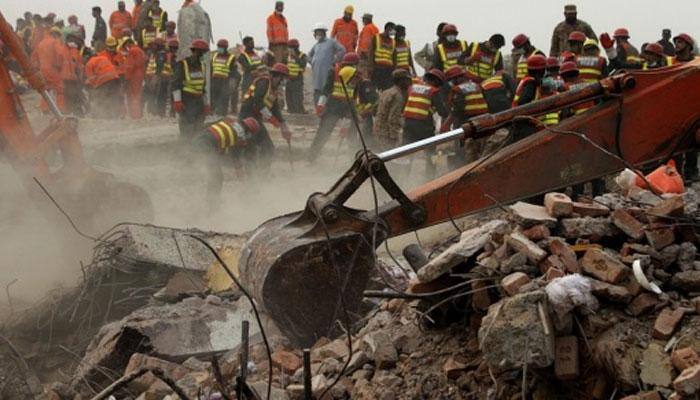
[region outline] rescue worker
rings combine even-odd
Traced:
[[[369,76],[368,69],[370,50],[375,35],[379,34],[379,29],[373,22],[373,16],[374,15],[367,13],[362,16],[363,27],[359,35],[359,39],[356,52],[359,54],[360,60],[359,69],[363,74],[365,76]]]
[[[65,102],[61,72],[64,63],[63,56],[63,44],[61,38],[61,30],[57,27],[53,27],[37,46],[32,57],[37,64],[41,73],[46,81],[47,89],[53,94],[59,109],[65,110]],[[42,111],[45,113],[49,112],[48,104],[42,98],[40,101]]]
[[[663,49],[664,54],[671,57],[675,56],[675,47],[671,41],[672,35],[670,29],[662,29],[662,37],[657,43],[661,45]]]
[[[530,57],[527,64],[528,68],[528,75],[521,80],[516,90],[513,102],[513,107],[527,104],[546,97],[555,93],[556,87],[545,88],[543,84],[545,76],[546,62],[546,57],[537,54]],[[517,141],[539,130],[539,127],[529,122],[522,124],[516,124],[516,130],[512,140]],[[541,116],[540,119],[545,126],[552,126],[559,123],[559,116],[558,112],[552,112]]]
[[[153,44],[153,51],[150,52],[146,70],[146,91],[147,109],[153,115],[164,117],[166,109],[168,98],[170,96],[169,87],[173,72],[172,64],[173,54],[166,49],[164,40],[158,37]]]
[[[555,82],[559,91],[563,91],[564,87],[564,82],[560,75],[560,63],[558,58],[549,56],[546,61],[545,77],[551,77]]]
[[[174,74],[174,69],[177,62],[177,56],[179,49],[179,43],[178,39],[172,39],[167,42],[168,48],[168,55],[171,68]],[[171,117],[175,117],[174,103],[172,95],[173,78],[172,73],[168,80],[168,91],[167,91],[170,104],[169,113]]]
[[[173,108],[179,115],[178,123],[181,139],[189,139],[203,128],[205,116],[209,114],[211,110],[207,101],[204,65],[201,58],[210,50],[207,42],[198,38],[192,41],[190,48],[192,55],[185,59],[175,64],[172,90],[173,96]]]
[[[445,118],[449,115],[449,111],[440,93],[446,79],[445,74],[440,70],[435,68],[425,73],[422,80],[416,81],[412,84],[408,91],[407,101],[403,111],[404,122],[403,139],[404,145],[434,136],[435,128],[433,120],[434,113],[437,113],[440,117]],[[434,153],[434,149],[430,149],[425,151],[426,161],[426,177],[430,178],[434,176],[435,172],[435,166],[431,158]],[[410,174],[410,163],[405,174]]]
[[[408,90],[412,83],[412,79],[410,73],[404,69],[396,69],[392,74],[393,83],[392,87],[382,92],[379,96],[376,115],[374,119],[373,135],[376,146],[376,151],[382,151],[399,146],[403,129],[403,111],[407,100]]]
[[[217,47],[216,52],[212,54],[211,71],[211,94],[212,108],[214,113],[219,116],[226,116],[229,110],[230,98],[232,91],[232,86],[234,82],[238,84],[240,77],[235,61],[235,55],[228,51],[229,43],[226,39],[220,39],[217,43]]]
[[[286,84],[286,103],[288,112],[292,114],[305,114],[304,103],[304,73],[307,63],[307,57],[305,53],[300,50],[300,42],[296,39],[290,39],[288,46],[288,59],[287,66],[289,70],[289,78]]]
[[[565,84],[565,91],[581,89],[590,84],[590,81],[583,79],[580,75],[580,71],[576,63],[572,61],[568,61],[563,63],[560,69],[560,74]],[[573,106],[568,110],[562,111],[562,117],[565,118],[572,115],[576,115],[582,113],[595,106],[595,101],[580,103]]]
[[[121,112],[121,91],[119,75],[115,65],[111,62],[110,57],[106,51],[102,51],[89,59],[85,67],[86,84],[90,89],[91,112],[95,118],[115,118],[119,116]]]
[[[107,38],[107,26],[105,20],[102,18],[101,13],[102,12],[101,8],[96,6],[92,8],[92,15],[95,20],[95,27],[93,33],[91,44],[92,47],[97,47],[97,44],[100,43],[104,44],[104,43]]]
[[[616,44],[617,61],[616,65],[620,68],[635,69],[641,68],[642,61],[638,49],[628,42],[630,37],[629,32],[626,28],[619,28],[614,31],[613,37]]]
[[[527,74],[527,61],[530,56],[537,54],[544,56],[544,52],[540,51],[532,45],[529,37],[522,33],[515,36],[512,41],[513,48],[512,52],[513,60],[513,64],[515,67],[513,74],[517,82],[523,79]]]
[[[78,23],[78,18],[75,14],[68,17],[68,24],[67,31],[69,35],[73,35],[79,38],[84,41],[86,37],[86,34],[84,26]]]
[[[147,16],[151,18],[151,23],[156,29],[157,34],[159,34],[165,30],[166,24],[168,21],[168,16],[167,12],[160,7],[160,0],[152,0],[152,5],[149,11],[148,10]],[[146,26],[150,25],[146,21]],[[138,15],[133,18],[137,19]]]
[[[444,38],[442,35],[442,28],[448,23],[442,22],[437,25],[436,33],[437,39],[431,43],[426,43],[422,49],[415,53],[415,61],[422,67],[427,70],[431,68],[434,63],[435,55],[437,52],[437,45],[444,42]]]
[[[586,39],[583,46],[582,54],[576,57],[576,62],[579,73],[579,77],[584,81],[590,83],[594,83],[606,77],[608,73],[608,68],[607,61],[604,57],[600,56],[600,50],[597,41],[594,39]]]
[[[550,56],[558,57],[564,50],[572,50],[567,47],[570,34],[575,31],[583,33],[585,37],[592,38],[596,38],[596,34],[588,23],[577,18],[577,9],[576,5],[565,5],[564,12],[565,20],[559,23],[555,28],[553,32],[550,50]]]
[[[570,34],[567,42],[568,46],[568,51],[576,56],[582,55],[583,50],[583,46],[587,38],[583,32],[575,31]]]
[[[243,38],[243,44],[244,48],[238,57],[237,61],[243,72],[241,84],[241,97],[244,96],[247,90],[253,81],[253,73],[263,65],[262,60],[255,50],[254,38],[248,36]]]
[[[132,22],[131,29],[135,31],[137,30],[137,26],[140,16],[143,5],[143,0],[134,0],[134,7],[133,7],[131,12],[132,18]]]
[[[138,42],[140,46],[144,49],[148,49],[151,43],[153,43],[159,34],[157,29],[151,16],[144,17],[144,27],[138,36]]]
[[[469,47],[466,41],[457,38],[459,33],[456,26],[452,24],[446,24],[442,29],[442,34],[444,38],[444,43],[438,44],[433,67],[444,72],[451,67],[455,65],[466,65],[466,61],[469,57]]]
[[[448,81],[451,87],[447,102],[450,109],[450,116],[454,127],[461,126],[472,118],[488,113],[488,105],[484,97],[482,88],[479,82],[482,79],[470,70],[464,70],[460,65],[456,65],[449,68],[445,74]],[[477,139],[470,138],[465,141],[459,141],[456,151],[455,167],[461,165],[474,161],[480,158],[487,138]]]
[[[143,88],[147,58],[144,52],[132,39],[128,39],[124,44],[124,48],[127,53],[125,64],[126,94],[127,106],[128,113],[131,119],[141,119],[143,112]]]
[[[502,34],[494,34],[487,41],[479,43],[475,42],[471,45],[469,52],[469,57],[466,62],[466,67],[470,74],[477,79],[478,83],[491,77],[503,69],[503,59],[500,50],[505,44],[505,40]]]
[[[395,30],[396,25],[392,22],[387,22],[382,33],[375,35],[370,48],[370,53],[368,71],[371,80],[380,91],[387,89],[392,85],[391,73],[394,70]]]
[[[316,104],[316,113],[320,118],[319,126],[307,154],[307,161],[313,163],[320,154],[322,149],[336,125],[342,118],[351,118],[351,111],[350,107],[355,105],[358,93],[357,88],[358,84],[361,80],[361,76],[356,69],[359,62],[359,56],[353,52],[345,55],[342,63],[337,65],[334,70],[329,71],[330,78],[326,80],[326,85],[321,96]],[[349,97],[351,104],[348,104]]]
[[[406,38],[406,28],[402,25],[396,25],[395,42],[395,46],[393,58],[395,68],[408,70],[412,76],[416,75],[410,43]]]
[[[280,63],[286,63],[287,55],[287,45],[289,38],[287,20],[283,14],[284,8],[284,1],[276,1],[274,11],[267,19],[267,36],[269,43],[269,50],[273,52],[275,56],[275,60]]]
[[[331,37],[340,43],[346,50],[346,52],[354,52],[357,46],[359,32],[357,22],[353,19],[354,7],[350,5],[345,7],[343,17],[335,20],[331,32]]]
[[[687,34],[682,33],[673,38],[675,49],[675,56],[673,59],[673,64],[674,64],[692,61],[695,57],[693,53],[693,49],[695,44],[693,39]]]
[[[65,45],[63,47],[63,56],[62,54],[63,64],[61,70],[61,74],[63,89],[65,96],[65,109],[66,113],[81,116],[85,116],[85,106],[84,97],[82,89],[82,83],[84,76],[82,57],[80,53],[79,44],[81,40],[79,36],[75,36],[71,34],[67,37]]]
[[[642,56],[645,60],[642,65],[642,69],[645,70],[654,69],[670,65],[673,61],[673,57],[667,56],[665,55],[663,46],[658,43],[648,43],[644,48]]]
[[[160,33],[160,37],[164,39],[166,43],[174,39],[178,39],[178,36],[176,32],[176,23],[173,21],[167,21],[165,25],[165,31],[164,31]]]
[[[507,110],[511,108],[513,98],[516,85],[512,77],[503,71],[501,71],[492,77],[482,81],[481,85],[484,97],[488,105],[489,113],[493,114]]]
[[[207,183],[206,198],[210,213],[218,212],[221,201],[221,191],[223,187],[223,177],[222,164],[229,160],[234,162],[237,170],[245,169],[248,164],[245,159],[249,157],[249,152],[255,137],[260,132],[261,126],[255,118],[249,117],[240,121],[232,118],[225,118],[211,124],[193,139],[192,144],[196,153],[202,160],[207,172]]]
[[[263,124],[265,121],[280,129],[283,138],[289,142],[291,138],[291,132],[281,114],[280,103],[277,98],[283,81],[289,76],[289,71],[286,65],[279,63],[273,66],[269,71],[259,75],[249,87],[244,95],[239,114],[239,119],[243,120],[249,117],[254,117],[260,126],[260,131],[256,136],[254,142],[257,155],[256,160],[261,168],[268,170],[271,162],[271,158],[274,152],[274,146],[267,130]]]
[[[109,20],[109,24],[111,36],[116,39],[120,39],[123,35],[123,31],[126,29],[130,29],[132,25],[132,17],[130,13],[126,10],[125,1],[118,1],[118,9],[111,14]]]

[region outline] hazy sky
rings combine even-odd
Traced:
[[[311,28],[316,21],[332,25],[333,20],[342,14],[342,9],[349,4],[354,5],[357,19],[366,11],[375,15],[375,23],[380,27],[387,21],[405,24],[414,51],[433,39],[435,27],[441,20],[457,24],[462,38],[470,41],[487,39],[493,33],[503,33],[509,43],[513,36],[521,32],[528,33],[536,46],[548,52],[552,29],[562,19],[563,5],[573,1],[559,0],[488,0],[484,1],[450,0],[423,1],[407,0],[287,0],[285,13],[289,21],[291,34],[299,39],[306,50],[313,44]],[[661,28],[670,27],[674,33],[687,32],[696,38],[699,33],[700,0],[587,0],[577,2],[580,18],[589,22],[597,33],[625,26],[630,30],[633,43],[639,47],[644,42],[659,39]],[[254,36],[259,44],[265,44],[265,19],[274,7],[274,0],[200,0],[212,18],[215,38],[224,37],[238,43],[238,33]],[[102,6],[105,20],[116,7],[117,0],[0,0],[0,9],[12,22],[26,10],[43,14],[53,11],[65,19],[69,14],[76,14],[88,30],[88,35],[92,35],[92,20],[89,9],[94,5]],[[162,6],[175,18],[183,0],[161,0]],[[133,4],[132,0],[126,0],[129,11]]]

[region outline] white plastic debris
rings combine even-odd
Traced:
[[[589,279],[579,274],[572,274],[552,280],[545,288],[548,299],[558,317],[562,318],[576,307],[582,307],[589,311],[596,311],[599,305],[598,300],[591,293],[592,288]]]
[[[641,287],[658,295],[663,293],[659,286],[654,283],[649,281],[646,277],[642,269],[641,260],[634,260],[633,265],[633,271],[635,279],[639,283]]]
[[[623,194],[627,196],[629,192],[632,188],[636,188],[636,180],[637,176],[634,171],[627,168],[621,172],[615,179],[616,184],[619,186]]]

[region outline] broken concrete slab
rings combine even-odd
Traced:
[[[670,387],[674,377],[673,368],[670,357],[664,351],[663,346],[657,343],[652,342],[642,354],[640,378],[645,384],[655,386]]]
[[[544,195],[544,204],[545,208],[550,216],[557,218],[562,217],[566,217],[570,216],[573,212],[573,203],[570,197],[563,193],[551,192]]]
[[[177,302],[186,297],[190,297],[195,295],[204,293],[206,290],[203,279],[195,271],[181,271],[172,276],[164,288],[154,294],[154,298],[160,301],[169,302]]]
[[[524,363],[536,368],[544,368],[550,366],[554,361],[554,333],[548,313],[548,303],[547,296],[543,290],[519,294],[503,299],[490,307],[488,313],[483,319],[478,333],[479,347],[483,352],[485,360],[491,368],[497,371],[502,371],[522,368]]]
[[[431,260],[418,271],[417,276],[420,282],[431,282],[474,255],[479,251],[491,240],[493,235],[501,235],[505,233],[508,227],[508,223],[503,220],[492,220],[487,223],[475,228],[466,231],[462,233],[459,242],[451,246],[441,254]]]
[[[620,232],[618,228],[613,225],[610,218],[600,218],[584,217],[582,218],[567,218],[560,221],[562,228],[562,233],[566,239],[593,238],[598,238],[611,237],[616,235]]]
[[[364,336],[362,340],[361,348],[374,363],[378,369],[390,369],[395,366],[399,359],[398,354],[390,336],[386,333],[381,331],[377,331]]]
[[[521,233],[519,232],[514,232],[507,236],[506,237],[506,243],[516,251],[525,254],[532,263],[536,265],[538,264],[547,257],[547,252],[541,248],[535,243],[530,240]]]
[[[525,228],[529,228],[533,226],[542,224],[550,228],[554,228],[557,223],[557,219],[549,215],[545,207],[523,202],[518,202],[508,207],[512,213],[513,217],[517,223]]]

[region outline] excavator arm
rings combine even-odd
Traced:
[[[239,268],[242,279],[257,300],[285,334],[300,345],[308,345],[333,332],[336,319],[349,323],[352,313],[359,309],[371,269],[376,261],[374,250],[386,239],[480,211],[610,174],[629,166],[641,166],[660,162],[672,156],[695,148],[700,118],[700,60],[653,71],[623,72],[595,84],[496,114],[476,117],[460,129],[379,154],[362,153],[349,171],[327,192],[311,195],[303,211],[275,218],[263,224],[252,234],[241,254]],[[492,155],[418,187],[405,194],[388,174],[384,162],[439,144],[470,137],[482,137],[493,133],[496,128],[516,122],[537,122],[534,117],[596,99],[599,104],[585,112],[509,145]],[[376,210],[365,211],[350,209],[343,204],[371,175],[394,199]]]

